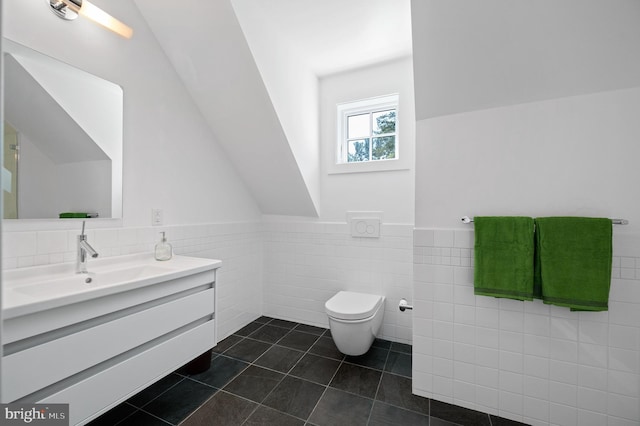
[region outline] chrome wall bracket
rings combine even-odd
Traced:
[[[400,300],[399,305],[399,309],[402,313],[403,312],[406,310],[412,310],[413,308],[413,306],[409,305],[406,299],[404,299],[404,298]]]

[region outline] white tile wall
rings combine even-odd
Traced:
[[[588,426],[640,425],[640,258],[638,254],[640,236],[624,236],[624,244],[614,244],[613,272],[608,313],[572,312],[565,308],[545,305],[540,301],[524,302],[473,295],[473,231],[416,229],[414,233],[414,274],[413,389],[416,394],[490,413],[534,425]]]
[[[410,344],[412,340],[412,311],[398,311],[398,301],[404,297],[412,304],[413,248],[413,226],[382,224],[382,237],[374,239],[352,238],[347,224],[287,221],[287,222],[208,224],[158,227],[87,229],[88,238],[93,247],[104,257],[152,251],[159,238],[158,232],[165,230],[176,254],[220,259],[224,262],[218,276],[218,338],[222,339],[262,314],[324,327],[328,326],[323,302],[342,289],[386,295],[387,299],[381,338]],[[3,231],[3,268],[7,269],[75,261],[77,230]]]
[[[218,273],[218,340],[222,339],[262,314],[262,236],[260,223],[244,223],[207,224],[158,227],[89,229],[87,233],[89,242],[99,253],[101,257],[147,252],[151,253],[158,240],[160,231],[165,231],[169,242],[173,245],[175,254],[218,259],[224,261]],[[9,269],[31,266],[75,261],[78,230],[74,230],[2,232],[3,269]]]
[[[323,304],[338,291],[345,290],[384,295],[386,300],[381,338],[404,343],[412,343],[412,312],[408,310],[401,314],[398,308],[399,299],[404,298],[412,305],[413,247],[413,225],[381,224],[381,238],[351,238],[348,225],[344,223],[288,221],[284,222],[268,222],[264,224],[264,314],[272,316],[328,328],[328,321]]]

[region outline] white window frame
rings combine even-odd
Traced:
[[[341,103],[337,105],[337,112],[336,121],[337,135],[332,163],[329,168],[328,174],[366,172],[407,169],[405,161],[401,161],[400,122],[400,113],[399,94],[393,94],[350,102]],[[396,112],[395,151],[395,158],[356,162],[346,162],[346,154],[348,134],[347,117],[354,115],[379,111],[395,108]]]

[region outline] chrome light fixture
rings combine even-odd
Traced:
[[[79,14],[110,30],[128,39],[132,37],[133,31],[131,28],[86,0],[46,0],[49,4],[53,12],[59,17],[66,20],[75,20]]]

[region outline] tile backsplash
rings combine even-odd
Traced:
[[[106,257],[146,252],[152,253],[155,245],[160,239],[159,232],[164,231],[176,254],[217,259],[224,261],[218,273],[217,293],[218,301],[218,339],[222,339],[262,314],[262,290],[261,283],[262,261],[262,243],[261,222],[240,222],[234,223],[128,228],[102,228],[85,230],[90,243],[102,257]],[[2,232],[2,269],[8,269],[76,261],[77,235],[81,232],[79,228],[72,230],[6,231]]]
[[[352,237],[347,223],[326,222],[281,221],[264,223],[264,314],[276,317],[328,328],[328,318],[323,304],[338,291],[345,290],[382,295],[386,297],[385,310],[380,338],[405,343],[412,343],[412,311],[399,312],[398,305],[401,298],[412,299],[412,281],[413,225],[382,224],[380,238],[366,238]]]
[[[412,299],[413,249],[413,225],[382,224],[381,238],[352,238],[347,223],[288,221],[278,222],[233,223],[129,228],[91,228],[86,231],[90,244],[104,257],[146,252],[151,253],[160,238],[159,232],[164,231],[176,254],[221,259],[223,263],[218,275],[219,340],[227,336],[262,314],[318,326],[329,327],[323,303],[339,290],[367,292],[387,296],[381,338],[406,343],[412,340],[412,311],[398,312],[400,298]],[[75,261],[78,230],[3,231],[3,268],[8,269]]]
[[[473,231],[432,229],[415,229],[414,234],[414,338],[413,390],[416,394],[498,415],[533,425],[639,425],[640,414],[640,259],[637,255],[640,239],[626,236],[623,244],[615,244],[609,307],[609,312],[572,312],[568,309],[544,304],[540,301],[526,302],[473,295]]]

